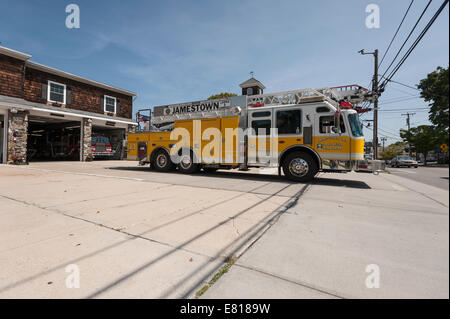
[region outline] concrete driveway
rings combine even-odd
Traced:
[[[135,162],[105,161],[88,163],[71,162],[37,163],[20,167],[0,165],[0,203],[1,207],[0,242],[0,297],[150,297],[190,297],[222,265],[226,257],[238,254],[266,227],[272,216],[283,210],[285,205],[305,186],[254,174],[241,174],[244,178],[236,178],[226,173],[211,177],[204,174],[190,176],[173,173],[160,174],[137,166]],[[80,289],[66,289],[65,281],[70,273],[66,273],[66,266],[74,263],[80,268]]]
[[[182,175],[177,173],[158,173],[136,166],[135,162],[104,161],[88,163],[72,162],[38,163],[19,167],[0,165],[0,298],[170,298],[193,297],[225,263],[229,256],[239,257],[231,270],[210,287],[202,297],[326,297],[412,297],[417,296],[448,297],[448,200],[429,186],[403,185],[407,180],[392,175],[348,174],[344,175],[322,174],[312,185],[294,184],[277,177],[259,174],[257,170],[246,172],[219,172],[215,174]],[[364,285],[367,263],[379,264],[381,271],[381,288],[367,289]],[[76,273],[79,269],[80,288],[67,288]]]

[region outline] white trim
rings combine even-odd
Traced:
[[[20,52],[12,49],[1,46],[0,47],[0,54],[2,54],[24,61],[29,60],[27,59],[31,58],[31,55]]]
[[[85,120],[81,119],[80,124],[80,130],[79,153],[79,161],[81,162],[83,161],[83,157],[84,141],[84,121]]]
[[[36,111],[41,112],[59,114],[65,115],[77,118],[89,118],[98,120],[103,121],[108,121],[127,124],[137,126],[138,124],[132,120],[128,121],[118,120],[114,118],[105,118],[94,116],[74,113],[63,111],[44,109],[38,107],[23,105],[15,103],[9,102],[1,102],[0,100],[0,107],[4,106],[7,110],[8,109],[15,107],[19,109],[24,109]]]
[[[49,102],[61,104],[66,104],[66,98],[67,86],[64,84],[49,80],[48,79],[47,90],[47,101]],[[51,100],[50,97],[51,88],[51,84],[54,84],[65,87],[64,88],[63,95],[63,102]]]
[[[117,98],[112,96],[106,95],[104,95],[104,112],[116,114],[117,112]],[[114,112],[111,112],[106,110],[106,99],[109,98],[114,99]]]
[[[329,159],[349,160],[350,157],[353,160],[357,160],[362,159],[364,158],[364,154],[360,153],[348,153],[342,152],[344,153],[334,152],[318,152],[321,158],[326,160]]]
[[[7,147],[8,139],[8,124],[9,120],[8,116],[8,112],[9,111],[0,109],[0,115],[1,113],[4,117],[3,139],[3,144],[2,142],[3,150],[3,158],[1,163],[5,164],[7,163],[8,153]]]

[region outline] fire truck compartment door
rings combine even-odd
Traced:
[[[238,129],[239,123],[239,117],[225,117],[221,119],[222,148],[222,162],[225,164],[233,164],[238,162],[239,142],[239,138],[240,138]]]
[[[266,110],[253,110],[249,112],[249,127],[251,131],[248,136],[248,164],[257,164],[263,166],[269,166],[269,162],[272,157],[271,149],[272,138],[270,138],[270,130],[272,127],[272,110]]]

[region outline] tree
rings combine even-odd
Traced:
[[[223,92],[218,94],[212,95],[207,99],[210,100],[224,98],[232,97],[233,96],[237,96],[237,94],[225,92]]]
[[[405,130],[400,130],[400,135],[408,144],[412,145],[417,153],[422,153],[425,158],[425,166],[426,164],[426,156],[428,152],[435,149],[439,147],[445,135],[444,129],[426,125],[422,125],[417,127],[411,128],[409,131]],[[448,139],[448,132],[447,137]]]
[[[439,66],[436,71],[429,73],[426,78],[421,80],[418,87],[421,91],[420,95],[425,101],[430,102],[429,120],[436,126],[448,130],[449,126],[449,71],[448,66],[446,69]]]
[[[406,142],[397,142],[395,143],[390,145],[386,147],[384,151],[380,153],[380,157],[383,159],[389,160],[397,156],[402,154],[404,150]]]

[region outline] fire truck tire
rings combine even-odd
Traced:
[[[169,155],[166,151],[162,150],[161,150],[157,152],[153,158],[152,164],[152,168],[153,168],[157,171],[164,172],[171,171],[174,166],[171,160]]]
[[[190,155],[182,155],[178,164],[178,170],[182,173],[186,174],[190,174],[197,173],[201,168],[200,164],[194,162],[194,157],[192,152],[191,150]]]
[[[316,161],[312,157],[312,156],[304,152],[294,152],[287,155],[282,164],[284,175],[289,179],[293,181],[300,182],[308,182],[313,180],[318,171],[318,167]]]

